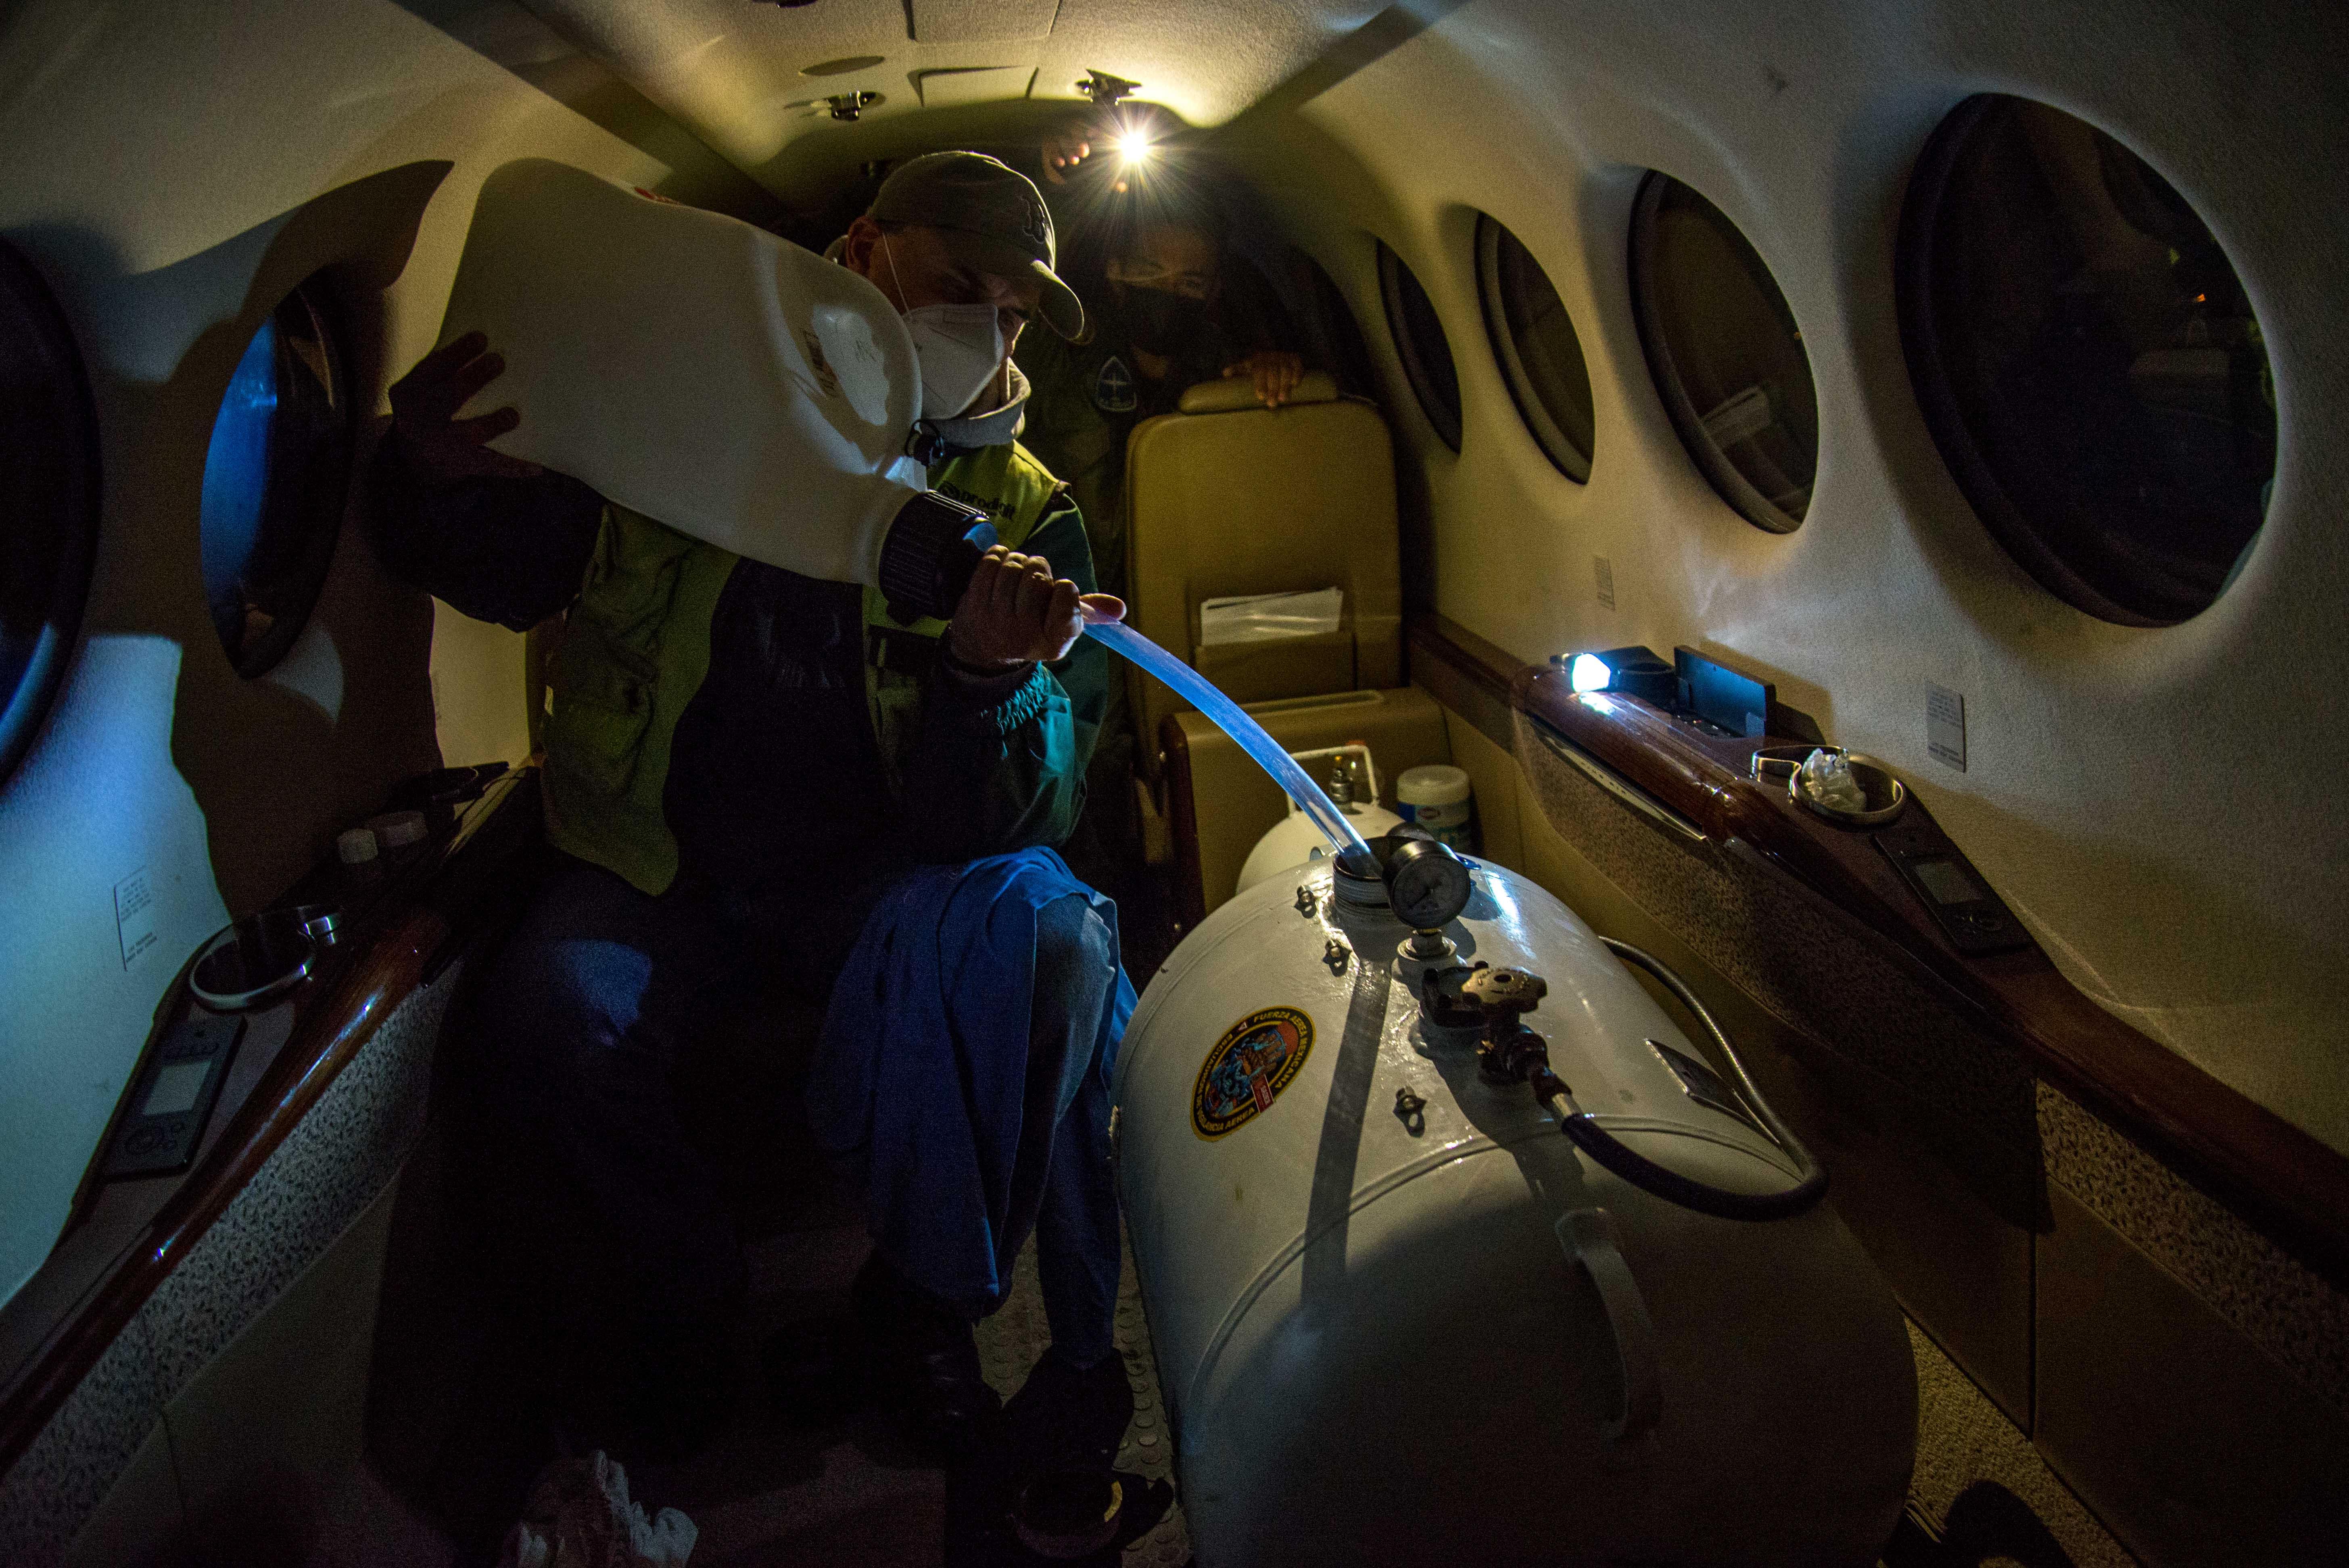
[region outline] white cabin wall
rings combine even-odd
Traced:
[[[0,789],[0,1300],[44,1258],[177,968],[212,929],[284,892],[349,820],[376,808],[397,778],[450,760],[519,759],[524,741],[520,636],[459,619],[384,577],[354,519],[347,520],[329,582],[303,641],[275,673],[248,683],[230,668],[209,620],[197,570],[197,500],[213,413],[243,342],[286,289],[329,263],[357,266],[359,297],[398,274],[380,307],[359,310],[358,396],[379,406],[383,383],[431,346],[478,181],[497,163],[520,155],[554,157],[693,201],[709,193],[388,0],[264,0],[174,8],[35,0],[0,11],[0,230],[43,270],[71,319],[92,379],[103,438],[104,528],[82,645],[44,731]],[[126,964],[115,924],[115,883],[143,870],[156,898],[153,945]],[[403,272],[406,232],[426,191],[431,194]]]
[[[1835,738],[1896,765],[2077,985],[2111,1011],[2336,1148],[2349,1150],[2349,1055],[2338,1044],[2349,983],[2349,852],[2343,844],[2342,611],[2349,562],[2349,454],[2325,435],[2349,416],[2349,236],[2336,191],[2349,152],[2349,109],[2326,63],[2349,56],[2349,13],[2268,2],[2211,10],[2174,0],[1934,0],[1910,5],[1492,0],[1467,5],[1288,118],[1234,127],[1242,165],[1340,283],[1385,366],[1401,453],[1425,470],[1432,500],[1436,608],[1530,662],[1571,648],[1689,643],[1772,679]],[[1909,166],[1948,108],[1980,90],[2016,91],[2079,113],[2137,149],[2196,204],[2248,284],[2272,351],[2283,435],[2272,509],[2240,579],[2210,611],[2178,627],[2147,632],[2093,620],[2039,588],[1992,542],[1953,485],[1922,422],[1897,336],[1890,263]],[[1823,441],[1810,518],[1789,538],[1755,530],[1714,497],[1671,428],[1648,375],[1626,292],[1626,219],[1640,174],[1654,166],[1692,184],[1735,220],[1771,267],[1802,329],[1818,386]],[[1577,322],[1598,406],[1592,483],[1578,487],[1552,470],[1518,419],[1490,353],[1475,287],[1471,233],[1479,209],[1506,222],[1544,263]],[[1457,459],[1427,428],[1392,356],[1369,237],[1384,238],[1417,273],[1441,312],[1463,386],[1465,435]],[[1966,695],[1970,769],[1962,774],[1928,757],[1923,721],[1928,682]],[[1612,560],[1617,609],[1598,605],[1591,557]]]

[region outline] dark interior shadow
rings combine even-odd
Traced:
[[[1978,1480],[1970,1485],[1952,1504],[1944,1527],[1943,1550],[1949,1568],[1971,1568],[1997,1558],[2011,1559],[2023,1568],[2073,1568],[2073,1562],[2045,1524],[2023,1500],[1995,1481]]]
[[[197,253],[150,272],[136,272],[99,236],[68,230],[28,231],[23,242],[47,260],[78,336],[104,347],[89,356],[104,448],[105,519],[86,634],[162,638],[180,649],[171,726],[171,756],[205,819],[213,880],[233,915],[264,905],[311,867],[338,826],[378,808],[393,781],[438,764],[429,672],[432,613],[429,600],[388,580],[346,523],[355,487],[347,488],[334,559],[305,631],[331,703],[274,672],[244,680],[231,666],[211,618],[200,571],[202,493],[212,426],[233,372],[255,331],[290,290],[306,282],[335,308],[348,361],[346,377],[356,435],[384,382],[385,291],[403,272],[425,210],[451,166],[434,160],[400,166],[339,188]],[[169,353],[184,340],[175,364],[157,380],[140,380],[122,367]],[[210,320],[189,339],[174,337],[188,320]]]
[[[479,1000],[497,970],[495,945],[474,952],[441,1037],[428,1135],[405,1172],[394,1212],[370,1373],[367,1430],[369,1462],[381,1482],[477,1561],[492,1561],[541,1469],[610,1421],[610,1387],[627,1351],[607,1276],[610,1260],[574,1194],[484,1109],[497,1040],[480,1025]],[[740,1392],[730,1418],[701,1453],[661,1462],[623,1453],[636,1494],[654,1507],[673,1503],[695,1517],[807,1486],[826,1473],[828,1451],[847,1443],[868,1475],[937,1469],[908,1446],[886,1412],[866,1406],[824,1426],[791,1422],[766,1398],[758,1351],[766,1336],[802,1319],[846,1313],[848,1279],[864,1254],[862,1191],[818,1148],[804,1109],[804,1087],[823,1018],[822,1006],[778,983],[728,988],[677,1066],[676,1090],[688,1137],[718,1170],[745,1250],[792,1260],[787,1274],[765,1276],[753,1260],[751,1295],[735,1345]],[[879,1538],[936,1541],[942,1526],[925,1490],[912,1482],[878,1502],[912,1511]],[[766,1549],[814,1553],[856,1531],[814,1523]],[[533,890],[512,890],[517,912]]]
[[[1979,1568],[1991,1563],[2013,1563],[2018,1568],[2074,1568],[2074,1561],[2026,1501],[1995,1481],[1975,1480],[1957,1497],[1938,1532],[1919,1513],[1913,1501],[1881,1556],[1886,1568]]]
[[[1351,966],[1353,982],[1342,1037],[1334,1044],[1337,1051],[1311,1181],[1305,1233],[1310,1239],[1300,1260],[1302,1297],[1306,1309],[1343,1301],[1347,1235],[1364,1120],[1392,990],[1390,963],[1368,961],[1358,952]]]

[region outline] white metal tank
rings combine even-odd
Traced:
[[[1381,792],[1375,761],[1367,744],[1354,742],[1289,754],[1311,777],[1328,773],[1330,796],[1364,840],[1376,839],[1402,823],[1402,817],[1378,805]],[[1305,863],[1329,844],[1320,827],[1291,799],[1283,820],[1267,830],[1252,849],[1237,880],[1240,892]],[[1358,789],[1352,781],[1358,769],[1362,785]]]
[[[1119,1180],[1177,1449],[1183,1502],[1203,1568],[1337,1563],[1871,1564],[1898,1521],[1912,1464],[1916,1414],[1914,1369],[1900,1314],[1867,1257],[1828,1205],[1765,1222],[1713,1218],[1651,1195],[1581,1156],[1526,1087],[1480,1078],[1474,1036],[1423,1025],[1404,928],[1384,911],[1332,905],[1330,867],[1319,862],[1238,894],[1195,930],[1147,986],[1125,1038],[1117,1077]],[[1444,932],[1461,956],[1546,977],[1548,995],[1526,1018],[1582,1108],[1647,1160],[1721,1189],[1770,1194],[1795,1185],[1801,1168],[1702,1072],[1670,1064],[1703,1056],[1575,913],[1520,876],[1475,861],[1474,897]]]

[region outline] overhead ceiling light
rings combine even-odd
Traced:
[[[1130,129],[1119,134],[1115,142],[1116,150],[1122,162],[1130,166],[1145,162],[1153,156],[1155,150],[1155,140],[1146,129]]]

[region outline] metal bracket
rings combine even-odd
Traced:
[[[1074,84],[1075,88],[1099,108],[1110,108],[1139,89],[1141,83],[1094,68],[1088,68],[1087,76]]]

